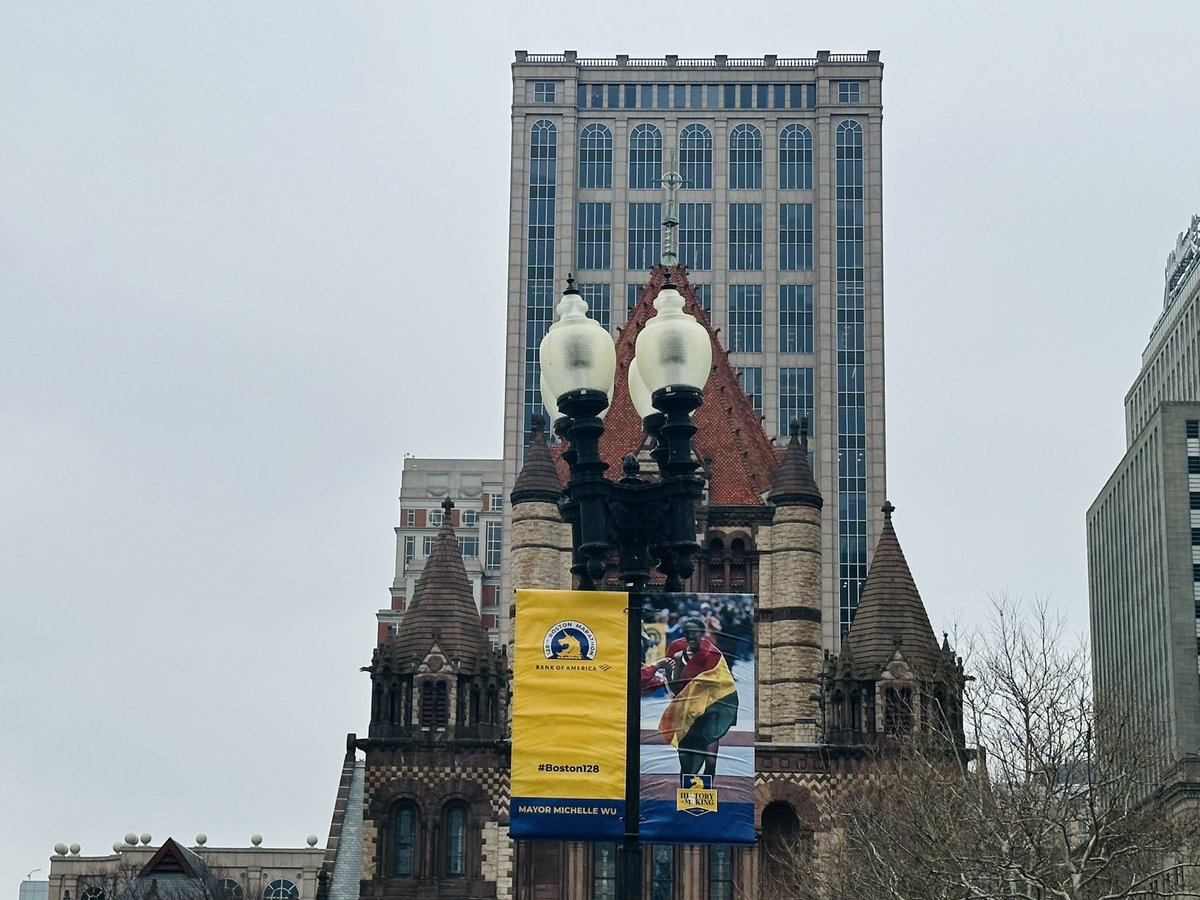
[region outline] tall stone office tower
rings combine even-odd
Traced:
[[[834,651],[853,616],[881,526],[877,514],[885,499],[882,208],[882,65],[877,54],[817,54],[816,58],[580,58],[573,52],[540,55],[518,51],[513,68],[512,149],[503,485],[510,492],[531,440],[531,417],[542,409],[537,351],[569,272],[573,273],[595,319],[616,332],[639,295],[648,270],[660,261],[665,171],[679,172],[679,258],[699,302],[706,308],[767,434],[786,441],[791,419],[809,418],[813,472],[823,498],[823,647]],[[509,576],[501,585],[502,606],[510,601],[515,584]]]
[[[1200,449],[1200,216],[1194,216],[1167,259],[1163,311],[1153,328],[1140,371],[1125,399],[1127,452],[1088,511],[1087,526],[1090,608],[1096,698],[1115,703],[1135,718],[1140,740],[1146,741],[1154,754],[1147,774],[1151,782],[1200,785]]]

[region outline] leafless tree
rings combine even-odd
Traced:
[[[948,736],[925,733],[873,751],[867,777],[828,799],[823,813],[826,834],[813,851],[797,855],[792,897],[864,897],[897,900],[1101,900],[1200,897],[1197,815],[1185,811],[1166,816],[1145,780],[1151,736],[1137,730],[1117,704],[1098,709],[1092,697],[1087,646],[1065,640],[1063,621],[1042,601],[1027,603],[998,597],[988,627],[967,645],[968,668],[975,676],[964,695],[965,724],[978,753],[964,755]]]

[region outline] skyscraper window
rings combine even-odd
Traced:
[[[762,205],[758,203],[730,203],[728,210],[729,268],[734,271],[757,270],[762,269]]]
[[[553,122],[539,119],[531,128],[529,158],[529,223],[527,231],[526,299],[526,330],[524,350],[524,423],[525,447],[529,444],[531,417],[541,410],[539,346],[553,319],[554,289],[553,253],[555,234],[555,209],[557,174],[557,129]]]
[[[701,124],[688,124],[681,133],[680,142],[679,173],[683,180],[683,189],[712,189],[712,136],[708,128]]]
[[[789,434],[790,422],[807,420],[809,424],[809,433],[814,434],[813,405],[813,369],[809,367],[784,367],[779,370],[779,428],[777,433],[781,435]]]
[[[762,351],[762,286],[755,284],[729,285],[728,308],[728,352],[733,353],[742,352],[757,353]]]
[[[808,128],[801,124],[795,123],[787,126],[781,131],[779,141],[779,177],[781,189],[812,190],[812,135]]]
[[[740,124],[732,130],[729,140],[729,189],[762,189],[762,139],[760,130],[752,124]]]
[[[779,268],[786,271],[795,270],[810,270],[813,265],[813,228],[811,204],[785,203],[779,205]]]
[[[661,254],[660,246],[662,211],[661,203],[656,202],[629,203],[628,211],[627,254],[627,267],[636,270],[646,270],[659,262]]]
[[[608,331],[611,325],[611,285],[607,283],[590,283],[577,285],[582,297],[589,307],[588,315]]]
[[[680,203],[679,208],[679,262],[690,270],[708,270],[712,268],[712,203]]]
[[[761,417],[763,409],[762,382],[762,367],[737,367],[736,372],[739,376],[741,385],[751,402],[756,413]]]
[[[581,202],[578,207],[577,246],[576,264],[579,269],[586,270],[596,269],[601,270],[610,268],[611,246],[611,204],[606,202]]]
[[[629,157],[629,188],[634,189],[660,189],[662,179],[662,136],[660,130],[652,124],[640,124],[633,128],[630,136]]]
[[[779,353],[813,353],[813,285],[806,284],[802,285],[779,285],[778,323]]]
[[[597,122],[585,127],[581,133],[579,159],[579,188],[589,188],[606,189],[612,187],[612,134],[608,127]]]

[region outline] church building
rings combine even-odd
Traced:
[[[825,505],[811,467],[806,423],[794,423],[786,446],[778,449],[767,435],[682,267],[669,273],[686,302],[685,310],[708,328],[713,348],[713,368],[697,412],[694,448],[707,489],[696,515],[701,552],[685,591],[756,593],[755,649],[757,672],[755,823],[759,839],[754,847],[650,845],[644,849],[643,896],[652,900],[744,900],[768,896],[799,854],[819,854],[830,825],[822,819],[823,803],[861,775],[870,756],[905,734],[946,728],[962,746],[962,663],[946,641],[937,641],[897,537],[890,503],[877,513],[879,534],[855,619],[831,655],[822,614]],[[583,842],[515,842],[509,838],[509,710],[511,646],[493,644],[474,600],[447,501],[445,517],[396,634],[382,632],[369,667],[372,717],[365,736],[350,735],[324,865],[321,900],[430,898],[510,898],[522,900],[601,900],[616,897],[615,845]],[[568,474],[559,450],[535,424],[524,464],[510,494],[512,529],[509,583],[521,588],[570,589],[571,529],[559,516],[558,500]],[[656,265],[617,341],[617,375],[600,450],[613,476],[626,454],[643,454],[647,439],[627,391],[628,364],[669,270]],[[500,600],[502,615],[514,615],[512,593]],[[612,566],[604,587],[622,589]]]

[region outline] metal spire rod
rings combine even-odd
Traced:
[[[678,264],[677,248],[678,210],[677,192],[684,182],[682,176],[675,169],[675,153],[672,149],[670,157],[670,170],[664,173],[661,182],[667,192],[666,214],[663,223],[663,232],[661,262],[664,267],[672,267]]]

